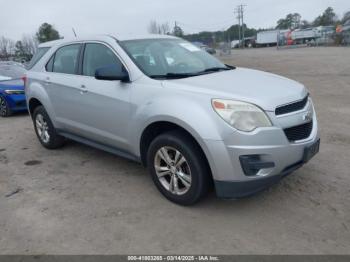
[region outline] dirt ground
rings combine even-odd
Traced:
[[[308,87],[315,104],[318,114],[322,144],[320,153],[310,163],[267,191],[253,197],[241,200],[221,200],[212,195],[195,207],[180,207],[169,202],[158,193],[146,171],[141,166],[110,154],[71,142],[59,151],[48,151],[41,147],[34,134],[30,118],[26,114],[0,120],[0,254],[200,254],[350,254],[350,52],[350,48],[308,48],[278,51],[274,48],[233,51],[231,56],[221,57],[225,62],[239,66],[255,68],[283,75],[299,81]]]

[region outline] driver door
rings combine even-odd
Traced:
[[[119,81],[96,80],[95,73],[97,69],[110,66],[117,66],[122,67],[124,66],[113,50],[108,46],[102,43],[86,43],[84,46],[81,73],[79,77],[80,89],[80,98],[78,102],[75,106],[78,109],[71,116],[78,119],[72,119],[72,122],[79,123],[79,130],[83,136],[97,142],[120,149],[128,150],[128,126],[130,110],[130,90],[132,84]]]

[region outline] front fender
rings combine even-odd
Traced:
[[[138,107],[131,120],[132,126],[130,126],[130,141],[134,141],[133,146],[134,153],[138,156],[140,155],[140,140],[145,129],[150,125],[157,122],[169,122],[178,125],[190,133],[202,147],[205,152],[206,150],[204,140],[222,140],[222,135],[220,131],[219,125],[217,120],[221,120],[211,108],[211,99],[207,97],[199,97],[188,95],[185,97],[179,94],[172,94],[171,97],[158,97]]]

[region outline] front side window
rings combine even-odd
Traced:
[[[178,39],[144,39],[140,40],[134,40],[122,41],[120,44],[139,68],[147,75],[153,78],[175,77],[188,77],[230,69],[218,60],[196,46],[184,40]]]
[[[83,75],[88,76],[95,76],[95,73],[97,69],[109,67],[118,68],[122,68],[122,64],[110,48],[102,44],[94,43],[88,43],[85,47],[83,63]]]
[[[80,48],[81,44],[73,44],[61,48],[56,51],[54,58],[52,69],[53,72],[59,73],[72,74],[76,74],[78,67],[78,60]]]

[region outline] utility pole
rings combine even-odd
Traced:
[[[241,16],[242,28],[242,34],[243,44],[243,48],[245,48],[245,34],[244,19],[244,7],[247,5],[240,5]]]
[[[236,18],[238,19],[238,23],[239,39],[239,47],[241,47],[241,29],[240,31],[241,25],[241,16],[240,7],[238,7],[240,6],[236,7],[235,12],[236,16],[237,14]]]
[[[236,7],[235,12],[237,15],[238,22],[239,28],[239,45],[241,48],[241,43],[243,48],[245,47],[245,36],[244,19],[244,8],[246,5],[241,4]],[[241,28],[242,26],[242,29]],[[242,31],[242,34],[241,32]]]

